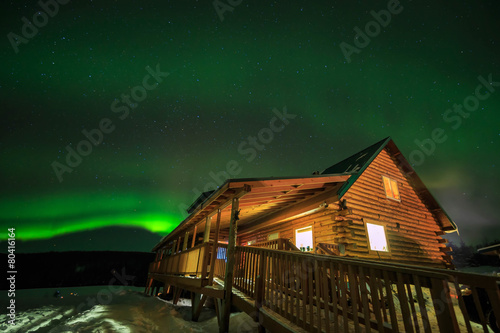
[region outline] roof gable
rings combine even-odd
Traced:
[[[387,149],[390,155],[395,159],[398,166],[406,176],[410,184],[421,199],[426,205],[439,222],[444,230],[458,231],[458,229],[456,225],[446,213],[424,184],[390,137],[388,137],[355,154],[326,169],[321,173],[322,175],[339,174],[347,174],[351,176],[343,186],[339,189],[338,194],[339,200],[344,195],[379,154],[383,149]]]

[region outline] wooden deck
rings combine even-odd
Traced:
[[[287,246],[285,241],[276,240],[273,244],[265,244],[273,248],[251,246],[235,248],[231,296],[233,304],[253,317],[260,326],[272,332],[372,332],[476,332],[469,316],[470,308],[465,304],[459,286],[465,284],[471,287],[473,300],[479,315],[482,327],[479,331],[488,332],[487,321],[480,306],[486,297],[497,318],[500,318],[500,295],[498,287],[499,278],[462,273],[456,271],[370,261],[322,254],[304,253]],[[216,309],[221,321],[226,291],[224,285],[227,257],[227,245],[209,242],[164,258],[151,264],[147,292],[152,293],[155,285],[163,287],[163,292],[172,291],[176,302],[181,290],[192,291],[193,309],[193,319],[196,320],[207,297],[213,297],[216,301]]]

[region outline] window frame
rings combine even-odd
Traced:
[[[315,246],[314,237],[314,226],[312,225],[308,225],[308,226],[297,228],[294,229],[294,244],[297,248],[301,249],[300,248],[297,243],[297,231],[306,229],[310,229],[311,230],[312,244],[310,251],[314,251]]]
[[[387,236],[387,232],[386,225],[377,221],[373,221],[369,220],[371,221],[364,221],[366,233],[366,235],[368,242],[368,250],[372,253],[377,252],[375,253],[384,254],[390,254],[391,251],[389,243],[389,240]],[[384,232],[385,242],[387,250],[386,251],[382,250],[372,249],[372,247],[368,226],[369,224],[382,227]]]
[[[382,181],[386,198],[396,201],[401,202],[401,194],[399,190],[399,186],[398,181],[385,175],[382,175]],[[393,184],[395,184],[398,198],[393,197],[388,195],[387,186],[386,188],[386,183],[385,179],[387,179],[389,183],[391,188],[389,190],[390,193],[394,193],[393,188]]]

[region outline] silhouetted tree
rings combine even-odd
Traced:
[[[471,265],[471,260],[473,256],[474,249],[470,246],[464,243],[462,239],[460,239],[460,243],[456,244],[450,241],[448,244],[452,249],[453,263],[457,269],[461,268],[466,267]]]

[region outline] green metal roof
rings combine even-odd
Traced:
[[[339,198],[341,198],[371,163],[392,138],[388,137],[374,144],[328,168],[320,174],[350,174],[351,176],[344,186],[339,191]]]

